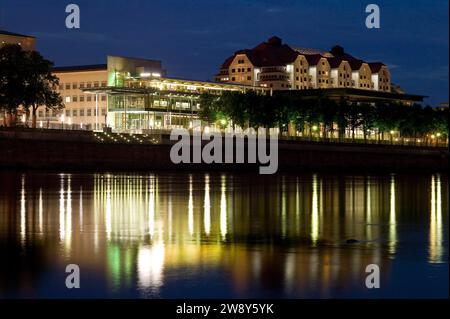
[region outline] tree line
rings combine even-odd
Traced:
[[[64,107],[61,96],[55,91],[59,84],[59,80],[56,76],[52,74],[53,63],[45,58],[36,51],[24,51],[20,45],[10,44],[0,46],[0,110],[3,114],[6,126],[13,126],[16,122],[18,111],[23,111],[26,117],[26,123],[32,115],[32,126],[36,128],[36,113],[39,106],[46,106],[47,109],[53,109],[58,110]]]
[[[201,120],[209,124],[215,124],[224,128],[230,123],[237,125],[242,128],[251,127],[255,128],[262,127],[268,128],[277,127],[282,132],[288,132],[290,126],[305,136],[319,135],[324,138],[329,138],[337,135],[339,139],[347,137],[354,139],[357,131],[362,132],[364,140],[369,137],[381,139],[391,136],[394,130],[399,137],[422,138],[448,137],[448,109],[442,110],[416,104],[410,106],[394,102],[356,103],[343,98],[338,101],[322,97],[311,99],[306,99],[294,94],[285,94],[281,92],[272,95],[260,94],[253,91],[248,91],[244,93],[235,91],[226,91],[219,95],[204,93],[200,96],[200,102],[201,108],[198,114]]]

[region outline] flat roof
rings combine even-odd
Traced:
[[[206,81],[189,79],[173,77],[147,77],[149,78],[143,77],[137,77],[135,78],[131,78],[128,80],[143,81],[151,81],[165,83],[171,83],[185,85],[189,85],[210,86],[220,88],[220,87],[241,88],[245,88],[261,90],[268,90],[268,88],[257,86],[253,86],[244,84],[234,83],[226,83],[222,82]]]
[[[327,97],[332,98],[338,98],[345,97],[361,101],[368,100],[366,101],[381,100],[397,100],[406,101],[423,102],[424,98],[429,97],[422,95],[406,94],[402,94],[390,92],[386,92],[353,88],[329,88],[325,89],[312,89],[294,90],[274,91],[274,93],[279,94],[295,94],[302,97],[309,98]]]
[[[33,36],[20,34],[11,32],[4,30],[0,30],[0,35],[16,36],[19,37],[36,38]]]
[[[55,67],[51,70],[54,72],[60,73],[61,72],[71,72],[90,71],[96,71],[107,70],[107,64],[96,64],[92,65],[87,65],[71,66],[67,66]]]

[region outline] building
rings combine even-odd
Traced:
[[[53,72],[59,79],[59,83],[58,92],[63,99],[64,109],[60,111],[48,110],[43,106],[37,109],[37,119],[38,127],[51,128],[69,127],[76,126],[82,129],[93,129],[102,127],[106,123],[107,105],[107,95],[89,95],[82,92],[86,88],[107,86],[108,74],[106,63],[98,65],[91,65],[60,67],[54,67]]]
[[[133,68],[142,75],[151,74],[157,76],[164,72],[160,61],[141,59],[135,59],[120,57],[108,56],[106,64],[77,66],[57,67],[53,68],[53,74],[59,78],[59,85],[58,92],[62,97],[64,105],[64,109],[60,111],[47,110],[45,106],[38,108],[37,113],[37,119],[38,127],[47,128],[71,128],[92,130],[93,129],[101,129],[107,124],[108,102],[107,94],[99,91],[97,94],[88,94],[83,91],[89,89],[105,88],[109,86],[122,86],[124,79],[129,74],[123,71]]]
[[[353,88],[386,92],[391,92],[391,77],[388,67],[381,62],[369,62],[356,58],[345,52],[341,46],[335,46],[328,52],[311,49],[292,47],[283,43],[281,39],[275,36],[270,38],[265,42],[261,43],[252,49],[239,50],[225,60],[215,78],[216,82],[233,83],[265,87],[275,90],[292,90],[338,88]]]
[[[0,46],[7,44],[17,44],[21,46],[24,50],[35,50],[35,37],[33,36],[25,35],[9,32],[4,30],[0,30]]]
[[[243,92],[248,89],[265,90],[261,88],[256,88],[248,85],[236,84],[226,84],[166,77],[163,68],[156,69],[154,64],[152,69],[142,68],[142,64],[136,63],[136,59],[117,57],[108,57],[107,73],[108,85],[103,85],[99,87],[85,87],[82,93],[88,96],[107,96],[107,114],[105,119],[108,126],[117,132],[123,131],[141,133],[147,130],[162,129],[170,129],[184,127],[192,127],[193,120],[197,119],[196,114],[200,108],[199,98],[202,93],[207,92],[214,94],[220,94],[223,90]]]

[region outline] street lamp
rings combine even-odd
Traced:
[[[64,129],[65,115],[66,114],[62,114],[60,117],[60,120],[62,124],[62,129]]]

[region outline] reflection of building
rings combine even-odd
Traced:
[[[429,220],[429,234],[419,232],[424,242],[428,242],[429,263],[440,263],[446,260],[445,238],[448,213],[447,178],[439,175],[419,177],[415,184],[421,185],[420,194],[430,194],[411,201],[404,200],[410,196],[409,177],[307,176],[282,176],[271,179],[234,175],[206,174],[173,174],[97,174],[86,179],[66,174],[52,175],[25,175],[8,172],[0,182],[0,186],[17,184],[20,188],[17,195],[11,187],[0,187],[0,240],[16,240],[22,249],[44,247],[46,259],[38,257],[43,269],[57,265],[66,265],[68,260],[75,260],[85,272],[92,271],[108,283],[108,293],[119,293],[133,289],[149,295],[157,294],[163,286],[185,281],[184,275],[189,268],[190,278],[201,278],[206,269],[226,274],[226,282],[235,295],[245,297],[264,291],[288,296],[309,297],[315,293],[321,297],[333,297],[357,291],[363,295],[370,292],[364,286],[365,266],[374,262],[382,267],[383,280],[390,281],[390,266],[405,248],[396,244],[399,237],[397,225],[405,222],[414,225],[418,215],[421,220]],[[362,240],[359,244],[348,247],[344,242],[348,237]],[[429,209],[429,219],[418,214]],[[7,261],[10,252],[6,250],[2,255]],[[2,272],[0,272],[0,295],[2,291]],[[40,280],[34,275],[27,280]]]
[[[343,47],[337,46],[333,47],[328,53],[315,50],[300,48],[295,48],[283,43],[279,37],[271,37],[267,42],[263,42],[252,49],[239,50],[232,56],[225,60],[216,76],[216,82],[237,83],[266,87],[278,90],[324,88],[344,88],[349,87],[367,90],[373,90],[385,92],[391,92],[390,73],[386,65],[380,62],[369,63],[354,57],[344,51]]]
[[[35,37],[27,35],[25,35],[9,32],[4,30],[0,30],[0,46],[7,44],[17,44],[21,46],[24,50],[34,50],[35,48]]]

